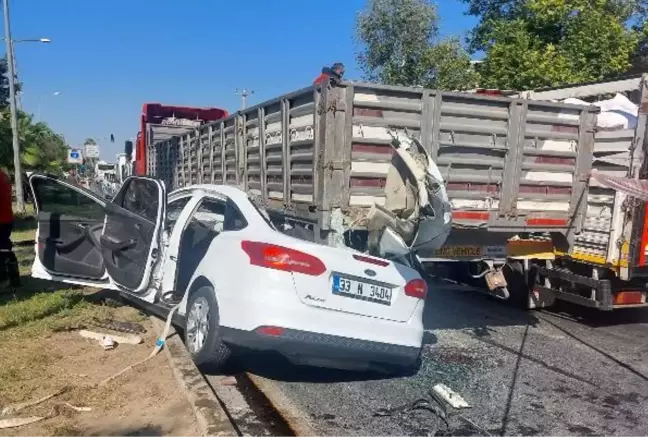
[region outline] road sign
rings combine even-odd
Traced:
[[[84,147],[85,157],[88,158],[99,158],[100,156],[100,150],[99,145],[87,144]]]
[[[83,162],[83,157],[81,151],[78,149],[70,149],[68,153],[68,163],[73,164],[82,164]]]

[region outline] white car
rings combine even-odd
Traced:
[[[295,363],[346,369],[376,368],[397,373],[416,371],[419,361],[424,331],[422,317],[427,286],[416,271],[408,267],[343,248],[334,248],[293,238],[276,230],[262,210],[258,209],[242,190],[229,186],[201,185],[178,189],[167,196],[163,182],[145,177],[129,177],[112,201],[108,202],[81,188],[45,175],[34,175],[29,179],[34,192],[38,223],[36,255],[31,276],[49,280],[115,290],[162,317],[178,304],[175,324],[185,332],[186,344],[196,363],[222,365],[230,356],[231,346],[279,352]]]

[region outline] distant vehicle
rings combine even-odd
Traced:
[[[99,182],[105,180],[114,181],[116,173],[116,164],[112,163],[108,163],[104,161],[100,161],[95,164],[95,170],[94,168],[95,175],[95,179]]]
[[[38,221],[38,241],[32,275],[37,278],[118,290],[126,297],[137,301],[159,314],[165,314],[178,304],[176,323],[184,329],[187,346],[197,364],[223,364],[230,358],[231,346],[280,352],[293,362],[345,369],[372,369],[395,373],[413,373],[418,369],[424,332],[422,318],[427,288],[426,283],[414,269],[345,248],[328,247],[290,237],[276,230],[262,210],[240,189],[220,185],[199,185],[176,190],[167,197],[162,181],[144,177],[129,177],[112,201],[108,202],[63,181],[42,175],[34,175],[29,179],[34,192]],[[57,228],[52,227],[51,214],[57,214]]]
[[[140,120],[140,130],[137,135],[134,161],[135,159],[134,174],[141,175],[147,174],[150,158],[146,152],[147,146],[194,129],[202,124],[222,119],[229,115],[226,110],[218,108],[202,108],[165,105],[154,103],[147,103],[143,105]]]

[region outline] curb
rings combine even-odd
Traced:
[[[172,327],[163,349],[168,359],[179,386],[186,396],[193,410],[197,420],[200,436],[233,436],[238,434],[226,412],[222,407],[218,399],[205,380],[201,373],[193,362],[192,358],[182,342],[173,327]],[[159,334],[164,328],[164,323],[151,315],[150,319]]]
[[[315,429],[299,410],[283,393],[274,381],[263,377],[246,372],[245,375],[248,379],[266,399],[288,426],[295,436],[315,436],[323,435],[315,430]]]

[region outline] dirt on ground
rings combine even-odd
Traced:
[[[44,417],[40,421],[14,428],[0,429],[0,435],[172,435],[195,436],[199,433],[194,413],[184,394],[179,388],[165,353],[159,353],[146,362],[132,368],[104,385],[97,384],[149,356],[154,348],[158,334],[147,316],[131,306],[124,305],[112,294],[94,289],[72,286],[31,278],[31,266],[34,259],[35,221],[27,217],[17,221],[13,239],[21,273],[21,287],[11,289],[5,284],[0,284],[0,423],[9,418]],[[143,341],[139,345],[119,344],[113,350],[104,350],[100,341],[80,337],[80,328],[120,336],[134,335],[96,326],[96,321],[105,319],[137,323],[147,331],[139,334]],[[42,403],[3,414],[3,410],[57,393]]]
[[[30,425],[0,431],[0,435],[198,435],[195,417],[185,396],[179,389],[165,354],[160,353],[147,362],[126,372],[103,387],[94,387],[102,380],[147,357],[153,349],[157,337],[149,320],[145,319],[139,321],[148,331],[139,335],[144,339],[140,345],[120,344],[114,349],[105,351],[99,341],[82,338],[77,331],[57,332],[30,338],[0,331],[0,363],[3,383],[0,387],[0,410],[12,404],[31,401],[64,390],[62,393],[40,404],[0,418],[40,416],[46,419]],[[116,318],[128,320],[138,316],[135,308],[123,307],[113,310]],[[91,411],[76,411],[68,405],[91,409]],[[109,332],[103,328],[95,331]]]

